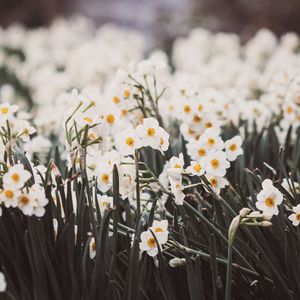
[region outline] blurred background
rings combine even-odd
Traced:
[[[248,38],[261,27],[269,28],[279,35],[288,31],[294,31],[300,33],[300,0],[0,0],[0,25],[5,27],[12,23],[19,22],[31,27],[47,25],[57,16],[66,16],[79,13],[89,17],[99,25],[110,22],[140,30],[147,34],[149,44],[156,46],[168,45],[176,36],[184,34],[196,26],[203,26],[213,31],[235,32],[241,35],[244,39]]]

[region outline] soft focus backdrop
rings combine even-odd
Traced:
[[[15,22],[20,22],[31,27],[49,24],[55,17],[80,13],[89,17],[99,24],[111,22],[140,30],[147,34],[149,47],[167,45],[177,36],[188,32],[190,28],[201,25],[213,31],[231,31],[236,32],[246,39],[260,28],[267,27],[279,35],[288,31],[294,31],[300,33],[300,1],[296,0],[192,0],[68,0],[0,0],[0,25],[5,26]]]

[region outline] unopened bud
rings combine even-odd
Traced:
[[[263,221],[260,223],[262,227],[269,227],[273,225],[270,221]]]
[[[248,208],[244,208],[246,207],[242,208],[239,212],[240,217],[243,218],[251,212],[252,211]]]
[[[185,266],[186,265],[186,261],[185,258],[180,258],[176,257],[172,259],[169,262],[170,267],[176,268],[177,267]]]
[[[228,235],[229,243],[233,243],[234,238],[238,228],[240,224],[241,218],[239,214],[238,216],[237,216],[233,219],[231,223],[228,231]]]

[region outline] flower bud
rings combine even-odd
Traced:
[[[231,223],[228,231],[228,235],[229,243],[233,243],[234,238],[240,224],[241,218],[239,214],[238,216],[237,216],[233,219]]]
[[[270,221],[263,221],[260,223],[262,227],[269,227],[273,225]]]
[[[170,267],[176,268],[177,267],[185,266],[186,265],[186,261],[185,258],[180,258],[176,257],[172,259],[169,262]]]
[[[242,208],[239,212],[240,217],[243,218],[251,212],[252,211],[248,208],[244,207],[245,208]]]

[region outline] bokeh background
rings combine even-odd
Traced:
[[[154,47],[168,45],[176,36],[184,34],[196,26],[203,26],[213,31],[237,32],[246,40],[260,28],[265,27],[270,29],[279,35],[288,31],[294,31],[300,33],[300,0],[0,0],[0,25],[5,27],[12,23],[19,22],[31,27],[47,25],[57,16],[66,16],[79,13],[89,17],[99,25],[110,22],[140,30],[147,34],[148,44]]]

